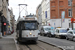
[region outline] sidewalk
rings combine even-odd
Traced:
[[[0,39],[0,50],[17,50],[16,47],[14,39],[14,34],[10,35],[7,35],[1,38]]]

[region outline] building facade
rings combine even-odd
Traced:
[[[49,25],[53,27],[57,27],[55,28],[59,27],[66,28],[71,28],[72,27],[71,20],[72,17],[75,18],[75,0],[42,0],[41,5],[42,12],[40,13],[39,11],[39,7],[38,9],[37,13],[38,11],[38,16],[39,18],[39,14],[41,14],[42,20],[42,25]],[[75,24],[73,22],[73,26],[75,29]]]
[[[49,25],[50,23],[50,0],[46,0],[46,9],[45,16],[46,22],[45,20],[46,25]]]
[[[42,16],[42,25],[43,25],[47,24],[45,23],[46,19],[45,17],[46,7],[46,0],[42,0],[41,4],[42,10],[42,14],[41,12]]]
[[[0,0],[0,31],[1,29],[0,33],[1,32],[3,36],[7,34],[9,31],[13,31],[14,29],[15,15],[14,17],[12,9],[10,9],[12,10],[8,9],[9,4],[9,0]]]
[[[75,0],[74,0],[71,2],[72,1],[70,0],[51,0],[50,3],[50,15],[51,13],[50,18],[50,22],[51,26],[56,27],[57,27],[69,28],[70,27],[71,29],[71,18],[73,15],[73,18],[75,14],[74,11],[75,13],[73,6],[72,6],[72,13],[71,10],[71,4],[72,2],[72,5],[74,5]],[[66,13],[65,14],[64,17],[62,16],[62,12]],[[63,18],[65,19],[62,19]]]
[[[1,11],[2,15],[0,15],[1,22],[0,20],[1,24],[0,26],[2,27],[0,27],[1,29],[2,35],[4,36],[6,34],[7,30],[9,24],[7,18],[7,14],[8,10],[9,0],[0,0],[0,13]]]
[[[1,21],[2,11],[2,0],[0,0],[0,34],[1,32],[2,28],[1,30],[1,23],[2,25]]]
[[[38,12],[37,10],[37,15],[35,15],[39,17],[37,18],[39,23],[39,30],[41,25],[42,25],[42,8],[40,3],[39,6],[37,8]]]
[[[36,13],[39,18],[38,17],[39,20],[37,21],[41,22],[42,25],[48,25],[50,22],[50,0],[42,0],[41,4],[38,5],[37,12]]]

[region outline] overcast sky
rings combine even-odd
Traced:
[[[13,7],[11,8],[13,8],[13,12],[15,16],[16,21],[19,15],[19,7],[18,4],[27,4],[28,5],[27,8],[28,14],[33,13],[31,14],[36,14],[36,10],[37,6],[41,3],[42,0],[9,0],[9,8]],[[25,14],[25,10],[23,10],[21,14],[21,16],[24,16]],[[21,8],[20,8],[21,11],[23,9]]]

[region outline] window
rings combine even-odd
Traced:
[[[68,6],[71,6],[71,0],[68,0]]]
[[[75,35],[75,30],[74,33]]]
[[[70,31],[70,32],[67,33],[73,34],[74,33]]]
[[[60,33],[67,33],[67,30],[63,29],[62,30],[61,28]]]
[[[38,26],[36,22],[25,22],[21,24],[22,31],[23,30],[34,30],[38,29]]]
[[[56,11],[55,10],[51,10],[51,16],[54,17],[56,16]]]
[[[63,1],[59,1],[59,6],[63,7],[62,6],[64,5]]]
[[[55,7],[55,2],[53,0],[51,3],[52,8],[54,5]]]
[[[71,9],[68,10],[69,17],[71,17],[72,16],[71,11]]]
[[[19,30],[19,24],[18,22],[16,30]]]
[[[50,28],[44,28],[44,30],[48,31],[52,29]]]
[[[59,30],[56,30],[57,33],[59,33]]]

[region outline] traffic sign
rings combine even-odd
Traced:
[[[10,24],[8,27],[10,28]]]
[[[71,23],[75,23],[75,19],[73,18],[71,18]]]
[[[47,19],[47,11],[45,11],[45,16]]]

